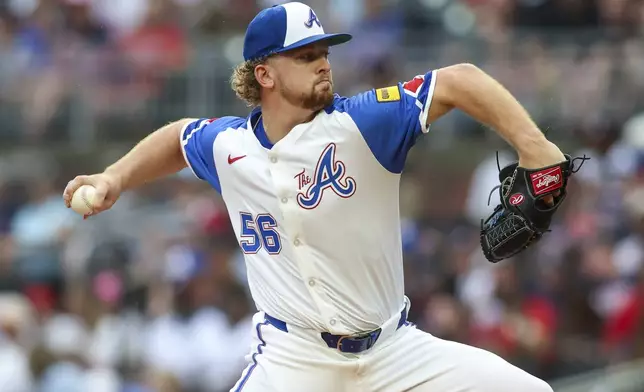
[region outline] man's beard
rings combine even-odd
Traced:
[[[282,85],[281,92],[283,97],[292,105],[315,111],[320,110],[330,105],[333,101],[334,97],[332,85],[327,89],[315,90],[315,85],[309,93],[303,93],[298,95]]]

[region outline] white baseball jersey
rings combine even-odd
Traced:
[[[363,93],[349,98],[336,95],[332,104],[318,113],[312,121],[298,125],[274,145],[269,142],[261,121],[261,108],[254,109],[248,118],[230,117],[193,120],[181,131],[181,144],[187,163],[198,178],[206,181],[222,195],[247,265],[249,286],[258,310],[296,326],[339,334],[349,334],[374,329],[400,311],[404,298],[404,289],[399,207],[399,180],[409,150],[421,134],[427,131],[426,122],[436,80],[432,71],[404,83]]]

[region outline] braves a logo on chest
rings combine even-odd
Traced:
[[[299,192],[297,196],[297,201],[300,206],[305,209],[315,209],[319,204],[325,191],[330,188],[334,193],[343,198],[349,198],[356,192],[356,181],[351,177],[345,177],[346,171],[345,165],[342,161],[336,160],[335,156],[337,147],[334,143],[330,143],[323,151],[319,159],[312,179],[303,171],[294,177],[298,180],[298,185],[301,190],[305,185],[309,185],[305,192]]]

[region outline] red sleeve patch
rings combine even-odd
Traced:
[[[406,90],[416,95],[418,91],[424,82],[424,75],[420,75],[415,77],[411,80],[404,83],[403,86],[404,90]]]

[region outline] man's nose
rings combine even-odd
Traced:
[[[318,73],[329,73],[331,68],[328,58],[322,58],[318,69]]]

